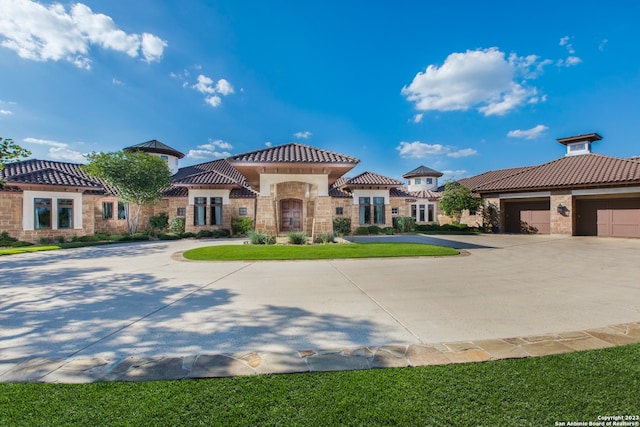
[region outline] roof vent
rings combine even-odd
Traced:
[[[591,134],[586,134],[575,136],[557,139],[557,141],[567,147],[567,151],[566,156],[578,155],[587,154],[591,153],[591,144],[592,142],[601,140],[603,137],[596,133],[589,133]]]

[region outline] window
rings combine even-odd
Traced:
[[[573,144],[569,145],[569,151],[582,151],[587,149],[586,143],[579,143],[577,144]]]
[[[102,219],[104,220],[108,220],[113,219],[113,202],[103,202],[102,205]]]
[[[211,207],[211,225],[222,225],[222,197],[210,197]]]
[[[195,206],[194,207],[194,225],[198,226],[199,225],[206,225],[206,197],[196,197],[194,201]]]
[[[180,207],[182,208],[177,208],[177,216],[185,216],[186,214],[186,208],[184,208]]]
[[[51,209],[52,199],[38,198],[34,198],[34,205],[35,221],[34,225],[35,229],[47,229],[51,228]]]
[[[408,179],[408,185],[411,185],[411,179]]]
[[[428,222],[433,222],[435,214],[434,205],[430,204],[428,206]]]
[[[400,210],[396,207],[392,207],[394,208],[391,208],[391,211],[392,215],[398,215],[399,211]]]
[[[384,197],[373,197],[374,207],[374,224],[385,224],[385,212]]]
[[[58,229],[69,229],[73,228],[73,199],[57,199],[58,211]]]
[[[344,211],[343,213],[343,207],[336,207],[336,212],[335,210],[336,215],[343,215]]]
[[[168,156],[166,155],[160,155],[160,158],[166,162],[168,163]]]
[[[245,207],[240,207],[239,210],[239,215],[242,216],[246,216],[247,214],[247,208]]]
[[[425,205],[421,204],[420,206],[419,204],[419,214],[418,221],[421,222],[425,222]]]
[[[371,197],[359,197],[359,224],[371,224]]]
[[[421,183],[421,178],[416,178],[415,180],[415,184],[418,185],[422,184]]]
[[[119,220],[126,219],[126,207],[124,203],[122,202],[118,202],[118,218]]]
[[[416,218],[417,218],[417,205],[413,204],[411,206],[411,217]]]
[[[426,178],[426,184],[431,184],[433,183],[433,179],[431,178]]]

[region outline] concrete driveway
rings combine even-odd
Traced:
[[[487,235],[480,236],[380,237],[385,240],[406,239],[463,248],[467,255],[454,257],[276,262],[185,262],[174,256],[176,252],[213,244],[243,244],[242,240],[147,242],[0,257],[0,365],[30,357],[63,358],[93,357],[116,358],[228,353],[246,351],[287,352],[307,349],[348,348],[397,344],[424,344],[536,335],[587,329],[640,321],[640,240],[579,237]]]

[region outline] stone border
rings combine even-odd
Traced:
[[[254,352],[233,354],[195,355],[180,357],[159,357],[139,358],[129,357],[117,360],[110,360],[103,358],[27,358],[9,361],[0,356],[0,382],[59,383],[84,383],[114,381],[147,381],[277,374],[426,366],[536,357],[640,343],[640,322],[636,322],[582,331],[524,337],[430,344],[394,345],[375,347],[362,347],[353,349],[317,350],[305,350],[289,353],[268,353]]]

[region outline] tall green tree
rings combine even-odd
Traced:
[[[0,172],[4,169],[6,163],[12,160],[21,158],[25,158],[31,155],[30,151],[14,143],[12,139],[5,139],[0,136]],[[0,187],[3,183],[0,175]]]
[[[129,233],[136,233],[138,229],[140,212],[143,206],[152,205],[162,198],[161,190],[170,184],[171,173],[165,161],[158,157],[139,151],[120,151],[108,153],[92,153],[86,156],[89,163],[82,167],[88,175],[102,180],[107,184],[115,188],[118,196],[125,204],[125,217]]]
[[[452,217],[455,224],[459,224],[462,212],[466,209],[473,211],[477,210],[482,204],[481,200],[473,195],[471,189],[468,188],[454,181],[450,181],[445,184],[445,188],[440,201],[440,209],[444,211],[445,214]]]

